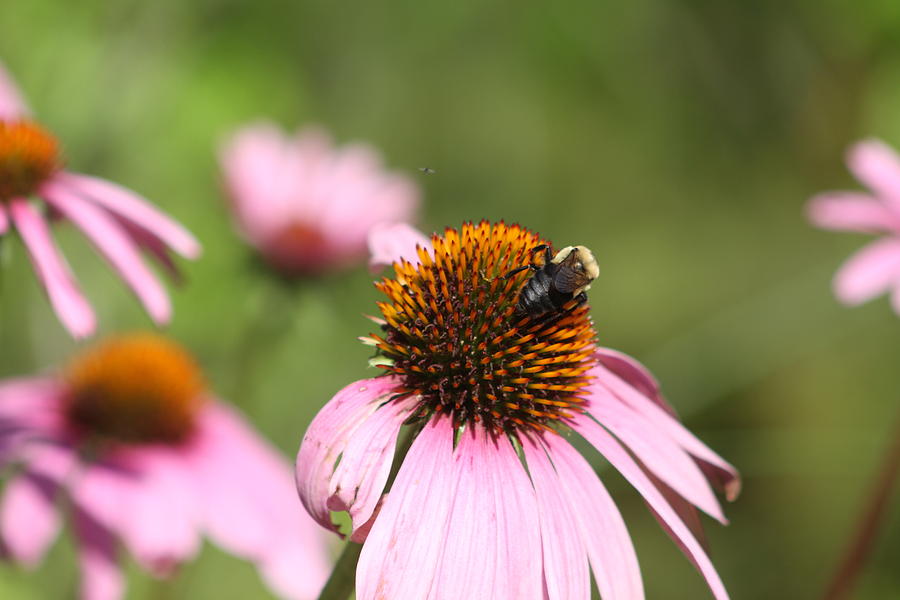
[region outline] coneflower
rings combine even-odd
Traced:
[[[716,598],[728,596],[706,552],[680,516],[689,502],[724,523],[725,520],[704,471],[733,498],[740,487],[735,470],[681,426],[659,394],[655,379],[639,364],[625,355],[597,346],[588,304],[580,296],[545,314],[534,317],[518,307],[518,296],[530,273],[507,274],[531,262],[534,248],[550,242],[521,227],[484,223],[449,229],[413,254],[396,258],[393,276],[375,283],[387,299],[379,304],[381,329],[364,339],[378,349],[374,362],[386,371],[384,376],[356,382],[343,389],[320,411],[304,437],[297,459],[298,490],[306,509],[323,526],[336,531],[330,511],[347,510],[352,520],[352,540],[364,541],[356,573],[357,597],[363,600],[390,599],[525,598],[590,598],[590,570],[604,599],[642,599],[643,589],[635,553],[620,513],[592,468],[568,441],[575,433],[587,439],[642,495],[661,522],[702,573]],[[402,425],[408,424],[413,438],[389,491],[384,495]],[[406,240],[376,239],[373,248],[404,247]]]

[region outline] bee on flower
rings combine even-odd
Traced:
[[[718,600],[729,596],[694,529],[694,506],[723,523],[727,522],[712,488],[734,500],[741,486],[736,470],[681,425],[652,375],[635,359],[598,345],[583,289],[598,273],[592,254],[581,246],[550,253],[551,242],[520,226],[480,222],[427,238],[405,226],[379,229],[370,237],[374,266],[392,261],[394,274],[375,283],[381,293],[379,330],[364,339],[378,350],[377,364],[386,374],[347,385],[319,412],[304,436],[297,458],[297,485],[303,505],[321,526],[337,532],[331,511],[347,511],[352,522],[351,539],[363,543],[356,572],[356,593],[359,600],[491,598],[539,599],[590,599],[591,572],[603,599],[641,599],[645,597],[637,558],[623,519],[602,482],[571,442],[578,435],[599,451],[641,494],[657,519],[697,567]],[[391,470],[403,426],[411,442],[391,483]],[[575,274],[578,261],[585,273],[571,285],[553,278],[563,264]],[[532,265],[537,250],[550,257],[547,270]]]

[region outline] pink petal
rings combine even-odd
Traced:
[[[672,415],[676,417],[674,409],[662,396],[659,383],[650,371],[641,363],[627,354],[606,347],[596,347],[595,356],[602,365],[640,393],[655,402]]]
[[[209,405],[201,417],[201,428],[194,443],[184,450],[194,476],[197,496],[201,504],[203,521],[211,539],[228,551],[256,562],[267,584],[283,596],[294,598],[315,597],[330,573],[330,564],[327,534],[300,508],[289,464],[280,454],[253,431],[238,413],[220,402]]]
[[[194,236],[180,224],[157,208],[151,203],[134,192],[115,183],[98,178],[74,173],[60,173],[56,179],[69,188],[86,197],[113,213],[144,229],[183,256],[196,259],[201,253],[201,246]]]
[[[598,383],[591,387],[589,411],[600,423],[626,445],[638,459],[658,477],[683,497],[711,516],[723,523],[728,523],[717,501],[703,474],[696,464],[666,432],[619,400]]]
[[[14,121],[29,116],[30,111],[24,100],[20,91],[9,73],[0,62],[0,120]]]
[[[14,478],[7,483],[0,508],[0,534],[3,544],[13,559],[31,568],[37,565],[58,534],[60,526],[59,518],[54,505],[55,488],[49,485],[43,485],[36,479],[24,474]]]
[[[714,596],[720,600],[727,599],[728,595],[714,567],[701,546],[662,495],[644,474],[625,449],[608,433],[599,425],[587,417],[575,420],[572,424],[574,429],[586,438],[638,491],[671,530],[673,536],[681,542],[687,555],[704,577]]]
[[[6,234],[9,228],[9,219],[6,208],[2,205],[0,205],[0,235]]]
[[[836,296],[844,303],[854,305],[867,301],[884,292],[900,279],[900,238],[884,238],[868,244],[845,262],[836,274],[833,284]]]
[[[370,256],[369,266],[372,273],[380,272],[385,266],[389,266],[403,258],[413,263],[418,263],[416,247],[421,247],[431,252],[431,241],[417,229],[405,223],[375,225],[369,232],[368,241]]]
[[[601,481],[587,462],[565,439],[556,435],[547,435],[543,439],[546,450],[555,469],[559,488],[568,511],[575,517],[581,539],[586,549],[598,588],[604,600],[642,599],[644,594],[639,565],[632,542],[621,514]],[[525,447],[530,469],[538,452],[545,452],[538,445],[531,448]]]
[[[31,206],[26,200],[14,199],[10,204],[9,209],[13,220],[28,250],[36,272],[44,285],[52,306],[64,325],[74,337],[81,338],[91,335],[95,329],[95,316],[51,238],[49,230],[44,220]]]
[[[357,596],[358,600],[403,599],[420,599],[428,597],[447,537],[450,516],[456,489],[454,474],[457,470],[453,455],[453,430],[448,419],[440,418],[426,425],[414,441],[400,468],[392,487],[362,549],[357,569]]]
[[[814,225],[825,229],[860,232],[883,232],[900,231],[900,216],[886,204],[866,194],[850,192],[830,192],[815,196],[807,206],[807,216]]]
[[[566,497],[564,485],[549,460],[544,449],[528,438],[522,438],[522,444],[536,494],[539,514],[544,567],[544,578],[547,600],[590,599],[590,575],[587,558],[587,551],[582,540],[581,527],[577,511]],[[603,599],[615,598],[604,589]],[[610,539],[604,539],[604,544],[610,544]]]
[[[600,365],[595,373],[597,382],[650,421],[674,440],[687,452],[697,459],[701,469],[707,477],[712,479],[725,493],[727,500],[732,501],[740,494],[741,482],[736,469],[698,439],[664,408],[668,405],[657,402],[640,393],[611,371]]]
[[[494,513],[498,521],[497,562],[494,598],[542,599],[542,563],[541,529],[539,511],[535,490],[516,452],[506,439],[500,438],[496,442],[486,439],[486,449],[481,454],[483,467],[493,478],[492,486],[496,502]]]
[[[331,481],[337,460],[346,447],[354,431],[378,409],[379,405],[389,399],[398,384],[392,377],[380,377],[352,383],[341,390],[321,409],[308,428],[300,447],[296,462],[296,482],[301,501],[308,512],[321,526],[336,532],[337,528],[332,522],[328,502],[331,495]]]
[[[129,456],[129,463],[136,472],[133,489],[129,496],[127,505],[120,508],[127,516],[121,521],[118,531],[123,541],[133,555],[143,567],[158,576],[170,575],[177,565],[193,557],[199,549],[199,510],[190,473],[186,469],[177,455],[167,448],[146,448]]]
[[[125,581],[117,562],[115,537],[107,529],[83,513],[76,512],[74,522],[79,551],[79,561],[81,569],[81,600],[119,600],[124,595]]]
[[[848,152],[847,161],[851,170],[858,179],[878,195],[896,205],[900,205],[900,159],[893,149],[883,142],[875,139],[870,139],[854,145]]]
[[[370,519],[383,491],[391,469],[397,437],[403,423],[418,403],[418,398],[411,397],[401,401],[391,402],[376,411],[354,431],[342,453],[340,462],[330,481],[328,507],[332,511],[348,511],[351,517],[354,532]]]
[[[46,200],[83,231],[138,297],[154,321],[161,324],[168,322],[171,316],[171,304],[165,291],[155,276],[143,262],[135,244],[113,218],[102,210],[81,198],[62,185],[50,182],[43,185],[42,194]]]

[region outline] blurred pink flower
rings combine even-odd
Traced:
[[[366,238],[372,227],[380,223],[411,221],[419,202],[418,189],[407,177],[384,171],[378,153],[367,145],[355,144],[336,150],[326,132],[311,127],[289,137],[271,123],[258,123],[237,131],[221,148],[220,161],[237,229],[249,244],[255,248],[272,267],[287,276],[300,276],[318,273],[362,260],[366,251]]]
[[[171,304],[164,288],[142,259],[140,249],[149,252],[167,269],[174,271],[169,249],[191,259],[200,255],[200,245],[187,230],[132,191],[105,180],[64,170],[58,141],[28,117],[30,113],[12,79],[0,63],[0,236],[8,234],[12,222],[25,244],[38,276],[46,290],[53,308],[64,325],[76,339],[88,336],[95,331],[95,315],[52,239],[43,210],[31,200],[40,198],[47,212],[61,215],[82,231],[132,290],[156,323],[167,323],[171,316]]]
[[[877,140],[867,140],[854,145],[848,153],[847,164],[856,178],[870,189],[870,193],[847,191],[828,192],[815,196],[808,205],[808,216],[815,225],[825,229],[876,234],[884,236],[855,253],[839,270],[834,278],[834,291],[839,300],[850,305],[857,305],[886,292],[890,293],[894,310],[900,315],[900,156],[884,143]]]
[[[694,505],[724,524],[726,520],[709,482],[734,499],[741,488],[736,470],[685,429],[661,395],[656,381],[642,365],[626,355],[597,346],[587,304],[575,297],[558,310],[538,317],[521,313],[515,304],[528,272],[504,280],[503,274],[532,260],[532,249],[546,241],[520,227],[482,223],[436,236],[415,255],[393,256],[395,275],[375,284],[383,293],[381,331],[365,340],[377,346],[385,376],[355,382],[344,388],[320,411],[304,436],[297,458],[297,487],[306,510],[324,527],[336,531],[330,511],[347,510],[352,521],[351,539],[364,542],[356,574],[358,599],[401,598],[455,599],[459,598],[590,599],[590,569],[603,598],[635,600],[645,597],[636,555],[621,515],[593,469],[569,441],[577,433],[593,446],[639,491],[663,527],[698,568],[718,600],[728,596],[704,548]],[[402,425],[414,437],[388,493],[384,494]],[[400,248],[416,238],[401,231],[396,244]],[[372,246],[386,247],[376,236]]]
[[[8,557],[30,568],[37,564],[59,533],[61,515],[71,515],[82,574],[81,597],[87,600],[114,600],[123,596],[125,583],[119,567],[119,547],[124,545],[142,568],[163,577],[200,551],[201,532],[226,551],[256,564],[269,587],[284,598],[315,599],[330,571],[326,534],[298,509],[289,463],[248,426],[240,414],[205,393],[201,375],[190,357],[176,344],[151,333],[110,339],[75,359],[63,375],[0,381],[0,466],[20,465],[16,475],[7,483],[0,507],[0,539]]]

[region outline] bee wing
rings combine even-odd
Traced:
[[[576,269],[575,264],[580,265],[577,256],[575,252],[570,252],[568,256],[559,263],[553,278],[553,285],[558,292],[567,293],[573,293],[590,284],[592,280],[583,267]]]

